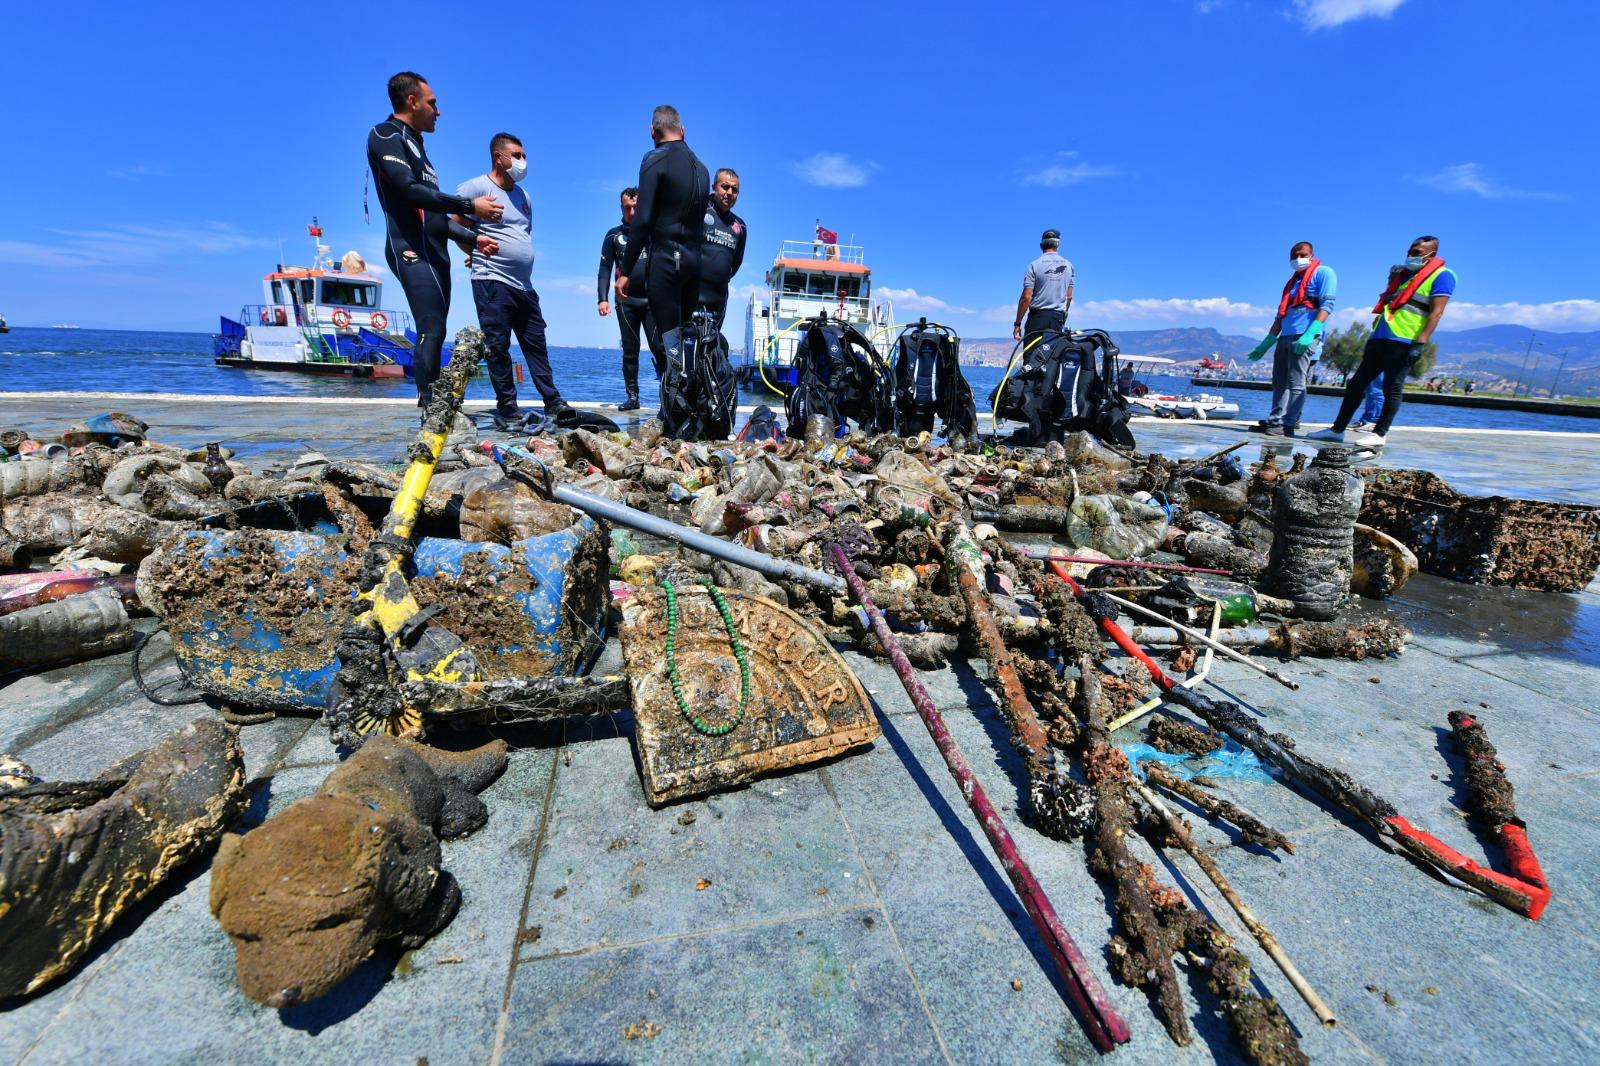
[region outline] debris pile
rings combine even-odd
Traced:
[[[652,419],[630,434],[596,425],[479,446],[456,420],[471,338],[436,391],[406,472],[310,455],[288,471],[255,472],[213,444],[198,453],[148,442],[144,424],[115,414],[74,428],[68,455],[0,465],[0,563],[24,571],[34,559],[139,569],[134,589],[76,569],[0,586],[0,633],[27,633],[31,657],[0,660],[9,669],[127,648],[130,602],[157,612],[191,683],[236,707],[323,714],[332,741],[353,752],[311,796],[221,846],[213,870],[210,907],[235,947],[241,988],[254,1001],[284,1008],[329,993],[386,939],[413,946],[450,921],[461,894],[441,862],[439,839],[474,830],[488,815],[479,793],[507,763],[503,742],[454,756],[422,744],[439,724],[528,721],[632,705],[643,794],[655,806],[851,752],[879,735],[870,700],[830,639],[894,664],[1040,933],[1091,1040],[1106,1051],[1129,1036],[914,676],[965,649],[980,657],[1027,777],[1026,822],[1047,838],[1083,842],[1116,912],[1113,974],[1147,990],[1173,1041],[1192,1039],[1178,972],[1186,969],[1227,1018],[1241,1054],[1258,1064],[1306,1062],[1289,1021],[1228,935],[1154,873],[1161,848],[1180,848],[1207,873],[1296,991],[1327,1025],[1333,1016],[1168,805],[1171,796],[1225,828],[1238,845],[1294,855],[1295,843],[1251,813],[1151,759],[1132,764],[1112,733],[1166,702],[1147,734],[1154,751],[1182,757],[1238,752],[1347,809],[1419,858],[1533,918],[1549,898],[1497,761],[1476,720],[1453,720],[1477,811],[1512,853],[1514,875],[1497,874],[1451,852],[1346,773],[1313,760],[1240,708],[1191,688],[1221,655],[1296,689],[1298,683],[1257,656],[1377,658],[1400,654],[1410,634],[1381,608],[1346,611],[1351,592],[1381,599],[1439,559],[1398,531],[1412,482],[1357,479],[1340,450],[1243,464],[1231,448],[1193,460],[1138,453],[1075,432],[1040,448],[858,431],[723,442],[674,441]],[[70,787],[32,784],[26,768],[0,764],[5,899],[27,900],[55,867],[22,876],[11,836],[37,851],[74,826],[116,816],[145,772]],[[15,990],[31,990],[69,967],[125,902],[83,919],[28,932],[38,964]],[[173,809],[182,837],[137,887],[216,839],[236,811],[239,770],[208,787],[204,818]],[[609,624],[621,635],[626,676],[586,676]],[[163,826],[125,835],[116,861],[140,869]],[[1143,646],[1172,648],[1175,678]],[[0,945],[21,926],[0,904]],[[1595,523],[1567,508],[1592,549]],[[311,887],[348,885],[335,899]]]
[[[1392,536],[1414,552],[1422,571],[1470,583],[1507,586],[1553,592],[1576,592],[1590,583],[1600,568],[1600,507],[1500,497],[1476,497],[1460,494],[1439,477],[1425,470],[1363,470],[1368,486],[1361,514],[1363,522]]]

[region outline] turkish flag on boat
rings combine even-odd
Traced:
[[[314,224],[307,227],[309,235],[315,238],[320,238],[323,234],[323,228]]]
[[[818,240],[824,243],[833,244],[838,243],[838,236],[837,232],[824,228],[818,223],[816,229],[816,235]]]

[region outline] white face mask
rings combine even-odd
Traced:
[[[1311,261],[1310,257],[1302,257],[1293,258],[1292,263],[1296,271],[1303,270],[1310,266]]]
[[[514,182],[520,182],[526,174],[526,158],[520,159],[512,159],[509,164],[507,171],[508,177]]]
[[[1407,256],[1406,265],[1408,269],[1415,270],[1419,269],[1426,265],[1433,256],[1427,255],[1414,256]]]

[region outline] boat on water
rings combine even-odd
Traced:
[[[812,241],[783,241],[766,276],[767,292],[753,294],[748,302],[744,351],[735,367],[741,387],[786,395],[796,385],[795,354],[806,321],[824,317],[848,323],[864,334],[883,358],[889,358],[893,318],[892,304],[885,302],[874,303],[871,294],[871,271],[865,261],[863,246],[837,243],[837,234],[819,227]]]
[[[403,378],[408,373],[416,337],[409,313],[382,307],[383,280],[367,270],[364,260],[352,250],[338,260],[330,259],[330,247],[320,242],[323,231],[315,219],[308,228],[314,250],[311,267],[280,264],[263,278],[263,303],[244,306],[237,320],[221,316],[219,331],[213,335],[213,359],[218,366],[366,378]]]
[[[0,334],[10,333],[10,327],[3,314],[0,314]]]
[[[1125,357],[1118,383],[1118,390],[1127,400],[1135,413],[1168,417],[1198,418],[1231,417],[1239,413],[1239,405],[1218,394],[1195,392],[1177,394],[1153,390],[1140,376],[1167,375],[1176,361],[1168,358],[1152,356]]]

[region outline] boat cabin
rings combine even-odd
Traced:
[[[864,262],[863,247],[811,242],[785,241],[765,278],[772,294],[773,314],[784,320],[812,317],[825,313],[861,324],[869,321],[871,305],[870,271]]]

